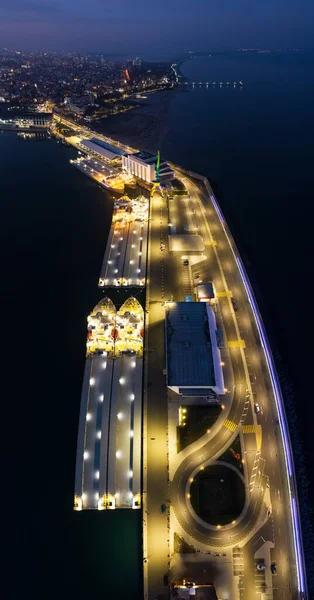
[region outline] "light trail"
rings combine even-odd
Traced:
[[[260,315],[251,287],[250,283],[246,274],[241,260],[236,254],[225,227],[225,222],[220,208],[213,194],[210,196],[229,243],[231,249],[234,256],[244,285],[248,296],[260,336],[268,367],[279,417],[279,422],[283,441],[285,460],[286,461],[288,486],[292,507],[291,515],[292,519],[295,552],[297,561],[297,572],[299,592],[304,593],[306,588],[305,579],[303,552],[301,538],[300,517],[296,499],[293,495],[290,478],[295,479],[288,429],[285,419],[284,409],[282,405],[282,398],[272,357]]]

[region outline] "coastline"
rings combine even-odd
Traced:
[[[179,87],[172,90],[154,92],[150,94],[143,104],[133,110],[113,115],[103,119],[102,123],[98,122],[93,123],[93,128],[99,133],[112,137],[112,139],[134,147],[144,148],[148,151],[155,153],[159,149],[170,130],[169,119],[169,108],[172,100],[176,93],[181,93],[182,89]]]

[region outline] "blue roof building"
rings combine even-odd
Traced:
[[[167,371],[167,384],[173,391],[185,395],[211,395],[213,391],[217,394],[224,394],[224,387],[220,353],[217,343],[216,334],[216,323],[215,316],[210,306],[204,302],[178,302],[168,304],[166,310],[166,349]]]

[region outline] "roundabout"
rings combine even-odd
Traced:
[[[243,476],[233,467],[223,462],[216,461],[200,470],[196,473],[190,485],[189,497],[192,509],[203,522],[213,527],[231,525],[235,522],[242,512],[245,504],[245,484]]]

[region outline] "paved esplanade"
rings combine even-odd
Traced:
[[[241,595],[244,599],[260,598],[261,590],[256,588],[256,569],[253,556],[265,542],[271,542],[271,559],[277,563],[277,575],[269,578],[271,585],[267,586],[268,597],[277,600],[299,598],[290,502],[283,447],[276,405],[262,345],[248,296],[238,265],[215,207],[202,183],[198,184],[182,172],[177,172],[190,194],[190,199],[180,198],[180,210],[176,210],[176,224],[177,230],[188,222],[204,239],[206,260],[192,265],[190,273],[191,285],[195,284],[194,275],[198,273],[203,281],[213,281],[218,298],[218,317],[222,322],[225,339],[229,344],[229,360],[232,372],[225,376],[234,383],[227,391],[229,411],[226,415],[231,428],[221,420],[221,426],[182,453],[184,457],[181,463],[177,459],[174,472],[168,471],[169,464],[167,431],[168,421],[168,403],[163,370],[165,366],[164,335],[164,301],[182,301],[182,254],[168,251],[168,201],[155,194],[152,200],[149,245],[148,302],[149,318],[146,357],[148,361],[146,412],[146,447],[144,487],[145,503],[145,551],[148,562],[144,564],[146,587],[149,599],[168,597],[162,577],[168,573],[171,565],[170,541],[175,531],[175,519],[197,548],[197,542],[216,548],[243,546],[244,574]],[[240,432],[242,443],[242,453],[245,458],[246,492],[246,506],[234,525],[210,529],[193,512],[188,498],[189,480],[203,465],[221,455]],[[253,407],[254,401],[259,403],[262,412],[255,416]],[[164,503],[167,507],[167,515],[161,514],[160,506]],[[265,494],[271,495],[265,511]],[[173,508],[175,517],[168,520]],[[232,296],[238,306],[235,312]],[[266,518],[261,520],[262,507]]]

